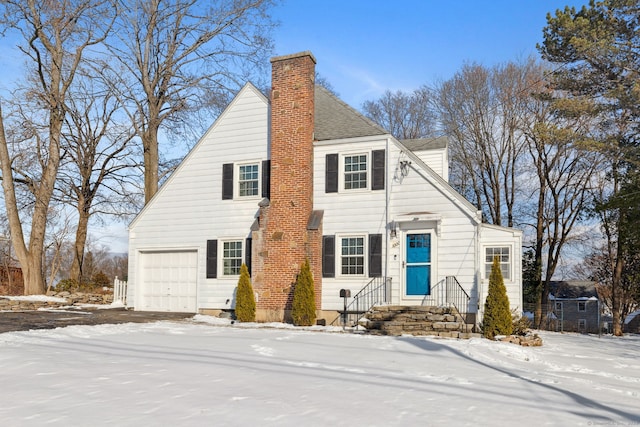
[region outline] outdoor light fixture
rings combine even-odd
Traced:
[[[411,165],[411,161],[405,160],[401,161],[400,162],[400,170],[402,178],[407,176],[409,172],[409,168]]]

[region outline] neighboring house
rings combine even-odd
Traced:
[[[631,333],[640,334],[640,309],[633,312],[626,316],[625,321],[623,327],[623,331],[626,333]]]
[[[603,305],[599,300],[594,281],[551,281],[550,286],[549,304],[551,308],[549,329],[566,332],[592,333],[596,334],[602,331],[606,323],[611,321],[611,317],[602,315]]]
[[[271,99],[267,99],[254,85],[246,84],[130,226],[128,304],[138,310],[158,310],[216,314],[233,309],[241,263],[248,264],[257,302],[258,320],[284,320],[290,308],[293,286],[303,260],[308,257],[314,277],[319,318],[331,321],[343,307],[340,289],[350,289],[352,298],[363,288],[381,283],[386,291],[381,302],[401,305],[446,304],[445,282],[458,284],[471,298],[462,309],[476,314],[484,306],[493,256],[499,256],[512,309],[521,311],[521,231],[481,223],[481,213],[448,184],[447,139],[400,141],[321,87],[314,85],[315,59],[308,51],[298,54],[273,58]]]

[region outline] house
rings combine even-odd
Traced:
[[[453,287],[467,298],[460,310],[481,315],[493,256],[499,256],[512,309],[521,310],[521,231],[481,223],[481,213],[448,184],[447,139],[399,141],[323,88],[314,84],[316,60],[310,52],[272,58],[272,84],[270,100],[248,82],[185,158],[182,163],[130,225],[128,304],[137,310],[197,312],[216,315],[232,310],[241,263],[247,263],[256,295],[258,320],[284,320],[291,305],[293,284],[305,258],[309,259],[314,279],[318,317],[332,322],[344,305],[374,286],[385,291],[374,302],[401,305],[446,304]]]
[[[636,310],[626,316],[623,327],[623,331],[626,333],[631,333],[640,334],[640,310]]]
[[[603,305],[599,299],[594,282],[590,281],[554,281],[550,282],[550,290],[549,301],[551,312],[548,316],[549,322],[549,329],[564,332],[575,332],[596,334],[601,332],[606,322],[611,322],[611,316],[603,316]]]

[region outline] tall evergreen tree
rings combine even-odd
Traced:
[[[237,320],[241,322],[255,322],[256,305],[253,288],[252,287],[247,266],[243,263],[241,267],[236,296],[235,315]]]
[[[497,335],[511,335],[513,328],[512,318],[509,306],[509,302],[499,262],[498,257],[494,257],[493,263],[490,275],[489,282],[488,295],[485,304],[483,322],[483,335],[487,338],[493,339]]]
[[[314,285],[314,281],[311,272],[309,260],[305,258],[305,262],[301,265],[301,270],[297,278],[294,290],[291,316],[295,325],[300,326],[309,326],[313,325],[316,319],[316,311]]]

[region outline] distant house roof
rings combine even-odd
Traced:
[[[447,147],[448,143],[448,138],[445,136],[439,136],[441,137],[432,138],[410,139],[400,141],[405,147],[414,152],[431,150],[434,149],[442,149]]]
[[[388,132],[339,99],[324,88],[320,86],[315,86],[315,126],[314,130],[315,140],[321,141],[328,140],[359,137],[388,134]]]
[[[554,281],[550,282],[550,292],[554,297],[554,299],[583,299],[596,298],[598,297],[595,285],[596,282],[590,281],[579,281],[577,280],[573,281]]]

